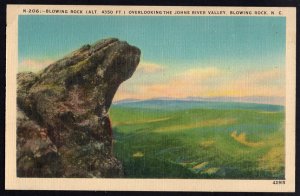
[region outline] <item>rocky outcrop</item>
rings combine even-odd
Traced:
[[[50,65],[38,74],[30,73],[19,73],[17,77],[18,86],[17,93],[18,116],[17,123],[17,176],[22,177],[122,177],[122,164],[112,155],[112,132],[108,113],[113,97],[121,83],[131,77],[139,62],[141,51],[137,48],[117,39],[112,38],[99,41],[93,45],[85,45],[64,58]]]

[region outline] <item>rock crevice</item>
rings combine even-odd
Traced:
[[[112,132],[108,113],[113,97],[121,83],[132,76],[139,62],[141,53],[139,49],[115,38],[100,41],[92,45],[85,45],[63,58],[51,64],[38,74],[30,73],[19,73],[17,77],[18,86],[17,91],[18,118],[17,123],[17,173],[19,177],[122,177],[122,164],[112,155]]]

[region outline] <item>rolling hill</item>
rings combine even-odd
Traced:
[[[212,178],[241,179],[284,179],[284,107],[278,105],[250,103],[198,101],[192,100],[175,100],[157,99],[143,101],[137,100],[112,104],[110,115],[114,132],[114,155],[123,162],[125,177],[130,178],[201,178],[208,179]]]

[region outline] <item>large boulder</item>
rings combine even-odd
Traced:
[[[22,177],[122,177],[122,165],[112,154],[112,131],[108,113],[113,97],[121,83],[132,76],[140,60],[140,49],[114,38],[99,41],[92,45],[85,45],[64,58],[50,65],[38,74],[30,73],[19,73],[17,77],[18,86],[17,91],[18,118],[17,123],[17,176]]]

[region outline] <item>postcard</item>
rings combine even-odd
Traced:
[[[285,7],[201,7],[113,6],[19,5],[7,5],[6,119],[5,189],[32,190],[96,190],[175,191],[295,192],[295,125],[296,9]]]

